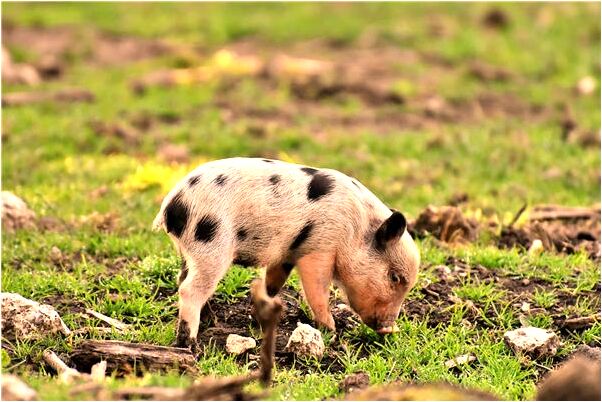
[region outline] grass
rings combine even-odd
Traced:
[[[133,325],[132,332],[111,334],[109,338],[165,345],[174,343],[177,311],[177,275],[181,264],[167,236],[149,231],[162,196],[193,167],[210,160],[234,156],[266,156],[311,165],[335,168],[357,178],[387,204],[414,218],[428,205],[444,205],[460,191],[469,197],[462,209],[482,220],[508,223],[523,204],[547,203],[582,206],[600,202],[600,149],[564,141],[558,121],[563,103],[569,103],[581,130],[592,131],[600,128],[600,89],[590,96],[577,96],[572,88],[582,76],[600,76],[600,10],[597,4],[410,4],[247,4],[3,3],[3,19],[18,26],[69,27],[83,45],[69,50],[65,76],[39,85],[42,91],[70,86],[87,88],[96,95],[95,103],[43,104],[4,109],[3,119],[2,187],[21,196],[39,216],[58,218],[65,226],[50,231],[24,230],[2,236],[2,290],[57,305],[68,327],[97,326],[99,321],[72,312],[71,305],[90,308]],[[466,121],[453,119],[422,127],[395,125],[384,133],[374,125],[359,128],[327,123],[322,114],[297,113],[290,123],[275,127],[244,115],[228,119],[216,102],[225,96],[236,105],[256,108],[270,114],[298,103],[286,82],[271,88],[252,78],[245,78],[228,93],[218,83],[150,89],[141,97],[130,91],[131,80],[161,68],[193,64],[225,45],[244,39],[258,49],[285,49],[314,38],[344,48],[369,43],[431,56],[395,65],[399,77],[391,86],[410,100],[435,93],[451,102],[469,101],[480,94],[507,95],[547,109],[543,116],[493,115]],[[403,381],[448,381],[493,392],[505,399],[531,399],[542,373],[532,361],[518,359],[503,343],[503,333],[520,325],[520,309],[499,283],[468,276],[451,289],[461,302],[442,307],[450,322],[436,323],[429,316],[398,319],[399,333],[383,339],[364,326],[345,332],[340,340],[348,345],[348,352],[337,352],[337,370],[329,370],[314,362],[297,362],[291,367],[277,367],[270,399],[322,399],[342,396],[338,384],[344,375],[360,370],[369,373],[372,383]],[[428,238],[418,241],[423,260],[418,283],[408,297],[407,305],[431,302],[424,288],[439,281],[436,269],[452,256],[472,266],[481,265],[502,278],[525,278],[547,284],[530,294],[531,307],[551,309],[570,294],[575,298],[562,314],[578,317],[599,312],[600,267],[584,253],[528,255],[523,249],[499,249],[486,235],[473,244],[448,248]],[[47,400],[73,398],[40,364],[44,348],[68,354],[79,339],[106,336],[96,332],[63,340],[49,335],[38,341],[2,341],[3,370],[19,374]],[[86,59],[95,47],[90,31],[154,38],[203,49],[202,55],[168,55],[132,62],[101,66]],[[98,136],[89,122],[126,122],[143,115],[171,117],[177,123],[154,122],[135,147],[117,137]],[[214,295],[220,302],[235,304],[248,295],[249,283],[260,271],[233,266]],[[248,372],[251,362],[232,358],[213,345],[197,363],[202,374],[228,375]],[[185,386],[193,379],[174,373],[147,373],[141,377],[110,378],[109,387],[148,385]],[[562,358],[580,344],[600,345],[600,324],[563,335]],[[354,96],[313,105],[352,118],[370,108]],[[475,60],[508,70],[514,78],[503,82],[481,81],[470,74],[469,67]],[[189,163],[167,163],[157,155],[163,143],[185,145],[191,156]],[[492,6],[503,10],[510,24],[500,30],[483,27],[482,17]],[[374,107],[375,116],[417,114],[410,104]],[[33,48],[13,43],[8,47],[17,61],[30,62],[40,57]],[[446,369],[444,361],[471,352],[478,360],[458,371]],[[529,324],[556,329],[549,313],[538,313],[527,317]],[[96,222],[109,212],[117,218],[106,228]],[[54,245],[65,257],[58,263],[49,256]],[[21,85],[3,85],[3,93],[28,89]],[[559,360],[547,359],[537,364],[552,368]],[[299,279],[294,274],[288,285],[299,291]],[[443,34],[433,34],[436,24],[443,26]],[[258,125],[264,129],[262,135],[251,134]],[[299,299],[303,312],[310,313],[306,303]],[[428,307],[431,315],[439,311],[436,305]],[[93,195],[101,187],[105,195]]]

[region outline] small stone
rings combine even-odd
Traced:
[[[591,76],[585,76],[579,80],[576,87],[577,91],[580,95],[588,95],[592,94],[595,90],[597,84],[595,78]]]
[[[49,256],[52,262],[56,264],[59,264],[63,259],[63,255],[61,251],[57,246],[53,246],[50,251]]]
[[[256,347],[256,343],[255,339],[249,337],[245,337],[235,334],[229,334],[226,340],[226,348],[227,352],[235,355],[239,355],[247,351]]]
[[[2,374],[1,379],[2,382],[1,389],[2,400],[28,401],[37,400],[37,395],[36,391],[29,387],[29,386],[16,376],[11,374]]]
[[[527,278],[525,278],[521,280],[521,284],[524,286],[528,286],[530,284],[530,280]]]
[[[523,301],[520,308],[522,312],[529,312],[530,308],[530,303],[524,302]]]
[[[307,324],[298,323],[297,327],[291,335],[285,348],[286,351],[291,352],[300,357],[308,357],[313,356],[319,358],[323,356],[325,350],[325,346],[323,341],[321,332],[318,330]]]
[[[532,243],[528,250],[528,254],[531,256],[539,255],[543,252],[544,248],[542,241],[539,239],[535,239]]]
[[[445,363],[446,368],[450,369],[459,366],[468,364],[474,361],[476,361],[476,357],[474,355],[470,354],[466,354],[455,357],[454,359],[447,360]]]
[[[337,310],[344,311],[351,311],[351,309],[347,305],[343,303],[340,303],[335,306],[335,307]]]
[[[370,378],[368,374],[364,372],[360,371],[352,374],[346,375],[343,380],[339,384],[339,388],[342,392],[347,393],[353,392],[353,391],[366,388],[370,385]]]
[[[504,335],[504,339],[507,345],[517,354],[524,354],[529,355],[535,358],[547,356],[552,356],[556,354],[560,341],[557,335],[551,331],[535,327],[524,327],[511,331],[507,331]]]
[[[40,304],[34,301],[27,299],[16,293],[1,293],[1,324],[3,336],[12,339],[38,339],[43,337],[50,333],[61,333],[68,336],[71,332],[53,307],[46,304]]]

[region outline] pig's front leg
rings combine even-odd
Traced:
[[[177,329],[176,346],[181,347],[190,348],[193,353],[197,354],[200,350],[197,340],[197,336],[200,322],[200,312],[205,303],[213,294],[219,282],[223,277],[227,271],[230,265],[230,261],[220,261],[212,264],[207,261],[192,260],[188,259],[186,266],[188,270],[179,287],[179,321]]]
[[[329,308],[329,287],[333,277],[335,257],[334,254],[326,253],[313,253],[305,256],[299,259],[296,264],[299,270],[299,273],[306,299],[314,315],[314,320],[319,324],[333,331],[335,330],[335,325],[334,320]]]

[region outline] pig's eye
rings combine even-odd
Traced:
[[[389,274],[390,281],[394,284],[397,284],[395,285],[402,283],[403,279],[398,273],[394,271],[390,271]]]

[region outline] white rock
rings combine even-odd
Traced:
[[[534,239],[532,243],[528,250],[528,254],[531,255],[538,255],[542,253],[544,249],[543,242],[539,239]]]
[[[475,356],[471,354],[464,354],[466,355],[461,355],[449,360],[444,363],[447,368],[451,368],[456,367],[467,364],[476,360]]]
[[[36,391],[31,388],[25,383],[16,376],[9,374],[2,374],[1,378],[2,382],[1,388],[2,400],[31,401],[37,399],[37,395]]]
[[[536,358],[544,356],[552,356],[556,354],[560,341],[557,335],[551,331],[535,327],[523,327],[512,331],[507,331],[504,335],[504,339],[508,346],[517,354],[526,354]]]
[[[296,328],[291,335],[285,348],[286,351],[292,352],[298,356],[305,357],[313,356],[319,358],[323,356],[325,348],[321,332],[318,330],[307,324],[298,323]]]
[[[582,95],[588,95],[594,92],[596,88],[596,81],[594,77],[590,76],[585,76],[578,81],[577,86],[577,92]]]
[[[61,333],[68,336],[71,332],[51,305],[44,304],[40,304],[34,301],[27,299],[16,293],[1,293],[1,325],[3,336],[15,339],[35,339],[40,338],[50,333]]]
[[[232,354],[239,355],[247,351],[256,347],[256,343],[255,339],[249,337],[245,337],[235,334],[229,334],[226,340],[226,351]]]
[[[36,217],[34,212],[30,210],[25,202],[14,194],[8,191],[1,191],[0,204],[2,212],[2,225],[5,230],[10,231],[21,228],[29,228],[35,226],[35,219]]]

